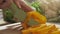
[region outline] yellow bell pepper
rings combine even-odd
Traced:
[[[34,11],[30,11],[32,12],[27,12],[27,17],[29,17],[26,19],[30,20],[28,18],[33,18],[33,19],[41,24],[45,24],[47,20],[46,17],[39,13],[40,12]]]
[[[45,24],[47,20],[45,16],[41,15],[39,12],[36,11],[30,11],[30,12],[27,12],[27,16],[26,16],[26,19],[24,20],[25,25],[24,26],[26,26],[26,25],[30,19],[31,18],[33,19],[39,23],[39,26],[40,24]],[[24,27],[25,29],[27,29],[27,27]],[[28,26],[28,25],[27,26]]]

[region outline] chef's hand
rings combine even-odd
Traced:
[[[17,6],[18,7],[25,11],[26,12],[33,11],[34,10],[31,6],[27,4],[28,3],[23,0],[14,0],[14,1]]]
[[[6,8],[10,7],[12,0],[0,0],[0,9],[8,9]]]
[[[18,6],[16,7],[21,8],[20,4],[20,0],[13,0],[13,2]]]

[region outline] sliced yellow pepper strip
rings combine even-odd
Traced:
[[[42,25],[39,26],[41,27],[31,28],[30,29],[31,33],[33,34],[37,34],[37,32],[35,32],[43,28],[47,27],[47,25],[46,24],[42,24]]]
[[[31,34],[36,34],[36,30],[37,30],[47,27],[47,25],[45,24],[41,24],[40,27],[33,28],[31,27],[25,30],[22,30],[22,34],[28,34],[33,33]]]
[[[60,31],[58,30],[51,33],[52,34],[60,34]]]
[[[55,25],[51,25],[48,27],[44,28],[37,31],[38,34],[48,34],[49,31],[54,30],[56,29]]]

